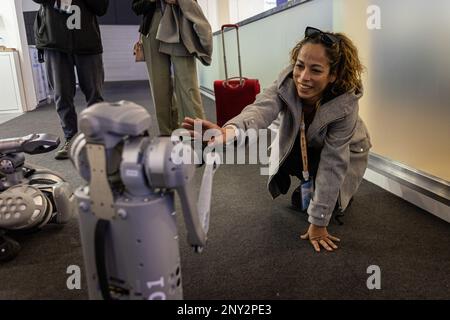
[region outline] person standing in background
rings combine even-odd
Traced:
[[[212,52],[212,35],[211,28],[200,7],[195,0],[133,0],[132,9],[138,15],[142,15],[142,21],[139,31],[141,35],[149,77],[159,128],[161,135],[170,135],[172,131],[180,127],[181,120],[188,117],[205,119],[205,114],[202,103],[198,82],[195,57],[199,59],[204,65],[210,65]],[[174,78],[172,81],[172,69]]]
[[[104,79],[104,73],[102,57],[103,49],[97,16],[103,16],[107,11],[109,0],[32,0],[41,5],[36,18],[34,28],[37,49],[43,53],[50,84],[54,91],[56,108],[64,134],[65,142],[61,149],[56,152],[55,159],[68,159],[70,141],[78,131],[77,115],[74,103],[74,97],[76,93],[76,81],[74,68],[75,66],[80,87],[86,98],[88,106],[103,101],[102,90]]]

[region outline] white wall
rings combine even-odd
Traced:
[[[198,2],[211,25],[213,32],[220,30],[220,28],[223,24],[236,23],[270,9],[276,6],[276,0],[203,0],[198,0]]]
[[[334,21],[334,30],[344,32],[352,38],[368,71],[364,75],[365,94],[360,106],[360,115],[365,121],[371,135],[373,145],[372,152],[445,180],[450,181],[450,88],[450,2],[446,0],[423,1],[419,0],[399,0],[391,1],[369,0],[333,0],[335,16]],[[376,5],[380,10],[380,29],[370,29],[365,25],[369,15],[366,11],[369,5]]]
[[[249,24],[242,26],[239,30],[242,67],[243,76],[250,78],[258,78],[263,88],[271,84],[280,72],[289,62],[289,52],[297,42],[303,38],[303,33],[307,25],[315,26],[327,30],[331,30],[333,25],[333,3],[329,0],[317,0],[311,1]],[[211,66],[206,67],[199,64],[199,78],[201,86],[213,90],[213,80],[224,79],[223,51],[220,34],[213,37],[213,38],[213,60]],[[234,31],[225,32],[225,41],[229,76],[238,76],[236,35]]]
[[[207,17],[213,31],[213,32],[219,29],[220,29],[220,24],[219,13],[218,4],[216,0],[198,0],[198,3],[202,9],[206,17]]]
[[[221,25],[225,24],[230,23],[229,12],[230,14],[229,4],[229,0],[198,0],[198,3],[202,9],[210,24],[213,32],[221,29]]]
[[[103,51],[103,58],[105,73],[105,81],[120,81],[143,80],[148,80],[148,75],[145,62],[136,63],[133,54],[133,45],[138,39],[138,26],[114,25],[100,25],[104,53]]]
[[[236,23],[256,15],[272,8],[276,6],[276,1],[260,0],[244,0],[246,1],[238,0],[229,0],[230,23]]]
[[[23,18],[22,2],[13,0],[0,0],[0,35],[6,39],[6,46],[17,49],[20,59],[20,66],[25,94],[25,104],[22,108],[24,111],[33,110],[37,105],[36,95],[34,85],[29,54],[25,28]]]
[[[33,11],[37,11],[39,8],[39,4],[36,3],[31,0],[22,0],[22,5],[24,13],[25,12]]]
[[[5,44],[8,47],[18,48],[21,42],[20,40],[18,23],[16,15],[16,10],[15,5],[13,0],[0,0],[0,36],[4,38]]]

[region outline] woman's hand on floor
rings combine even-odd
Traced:
[[[309,240],[313,246],[316,252],[320,252],[320,246],[324,247],[328,251],[332,251],[338,248],[333,242],[340,242],[340,239],[333,236],[328,233],[326,227],[322,227],[311,224],[305,234],[301,235],[301,239],[305,240]]]

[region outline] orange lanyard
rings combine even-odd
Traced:
[[[300,133],[300,143],[302,160],[303,168],[302,174],[305,181],[308,181],[309,179],[308,163],[307,150],[306,135],[305,131],[306,131],[304,119],[304,113],[303,110],[301,114]]]

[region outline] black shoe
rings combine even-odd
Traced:
[[[291,180],[290,175],[284,172],[280,171],[273,177],[273,179],[279,188],[280,193],[284,195],[288,192],[291,185]]]
[[[341,210],[338,203],[337,202],[335,208],[333,211],[332,216],[338,225],[342,225],[345,223],[341,220],[344,216],[345,218],[345,212],[341,211]],[[348,206],[347,204],[346,210],[349,208],[353,201],[353,196],[349,201]]]
[[[306,211],[302,211],[301,204],[300,199],[301,201],[301,186],[298,186],[293,192],[291,196],[291,204],[293,208],[297,211],[301,212],[305,212]]]
[[[62,147],[56,152],[55,157],[56,160],[60,160],[69,159],[70,143],[71,139],[67,139]]]

